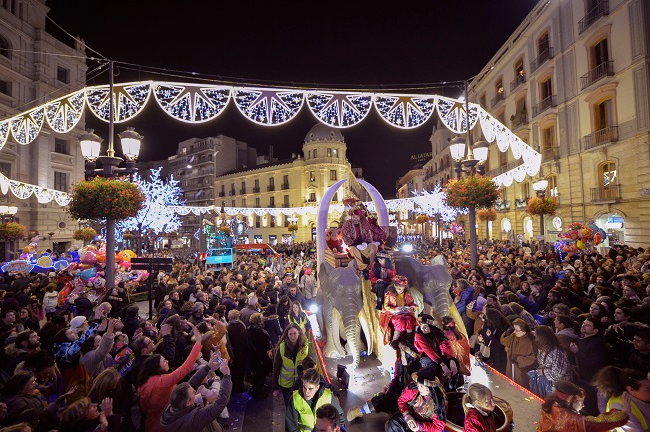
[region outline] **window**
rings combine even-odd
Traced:
[[[57,68],[57,80],[63,83],[69,83],[70,79],[70,70],[66,68],[59,66]]]
[[[546,32],[539,38],[537,43],[538,53],[538,54],[541,58],[543,54],[547,52],[550,46],[549,41],[549,36],[548,32]]]
[[[607,128],[613,125],[612,99],[607,99],[598,104],[594,105],[594,126],[596,131],[602,130]]]
[[[225,195],[225,184],[221,184],[221,188],[220,195],[223,196]]]
[[[315,171],[310,171],[309,174],[309,182],[315,182],[316,178],[315,180]]]
[[[10,96],[12,96],[11,93],[12,88],[11,83],[3,80],[0,80],[0,93]]]
[[[261,217],[257,215],[255,217],[255,226],[256,228],[260,228],[261,226]]]
[[[241,193],[244,194],[246,193],[246,183],[247,182],[243,181],[241,183],[241,191],[242,189]]]
[[[259,192],[259,179],[255,179],[254,182],[254,187],[255,191],[253,192]]]
[[[479,104],[483,107],[487,107],[486,100],[486,95],[484,92],[479,98]]]
[[[246,198],[242,199],[242,207],[246,207],[246,199],[244,199]]]
[[[269,180],[269,186],[274,187],[275,183],[274,185],[274,177],[271,177]]]
[[[330,158],[332,157],[332,150],[331,148],[327,148],[327,157]]]
[[[335,170],[330,170],[330,181],[336,181],[337,179],[337,171]]]
[[[558,195],[558,186],[557,177],[556,175],[552,175],[547,178],[548,182],[547,190],[546,191],[546,195],[550,197],[557,197]]]
[[[518,77],[522,77],[522,80],[525,75],[523,63],[523,58],[520,58],[517,62],[515,66],[515,76]]]
[[[69,149],[67,140],[62,139],[58,138],[55,138],[55,152],[57,153],[69,155]]]
[[[236,202],[237,201],[233,200],[231,202],[231,207],[236,207]]]
[[[317,149],[314,149],[313,152],[313,157],[316,158],[317,156]]]
[[[529,198],[530,196],[530,183],[527,181],[520,183],[521,187],[521,198],[524,199]]]
[[[283,207],[287,208],[291,206],[290,205],[289,195],[284,195],[283,206]]]
[[[606,188],[612,187],[613,185],[617,184],[617,174],[616,163],[612,161],[607,161],[599,165],[599,187]]]
[[[275,216],[271,216],[270,219],[270,227],[276,227],[276,218]]]
[[[0,55],[7,58],[11,58],[10,44],[9,43],[4,37],[0,37]]]
[[[274,208],[275,206],[275,197],[270,197],[269,200],[269,207]]]
[[[336,202],[340,201],[338,199],[338,193],[339,192],[335,193],[332,200],[334,201],[332,202]]]
[[[496,86],[496,92],[497,96],[503,95],[504,91],[503,83],[502,80],[498,80]]]
[[[309,200],[311,202],[316,202],[316,193],[312,193],[314,192],[310,193]]]
[[[508,152],[500,152],[498,153],[499,157],[499,166],[501,167],[507,165],[508,156]]]
[[[542,150],[545,151],[551,149],[555,147],[555,140],[554,125],[550,126],[542,129]]]
[[[259,208],[260,206],[260,198],[258,197],[259,198],[255,198],[255,207]]]
[[[542,82],[541,81],[540,88],[540,92],[541,100],[544,101],[551,97],[552,95],[552,80],[550,77]]]
[[[64,172],[59,172],[55,171],[54,174],[54,189],[60,191],[67,192],[69,187],[69,174]]]
[[[289,175],[283,175],[283,181],[282,188],[284,189],[288,189],[289,187]]]
[[[592,69],[608,61],[609,61],[608,48],[608,41],[606,37],[600,41],[593,46],[592,50],[591,65]]]
[[[7,177],[11,178],[11,164],[9,163],[4,162],[0,162],[0,173]]]
[[[334,158],[338,158],[338,150],[336,149],[332,149],[332,155]]]

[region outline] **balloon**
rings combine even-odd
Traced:
[[[85,281],[89,281],[90,278],[95,276],[97,273],[97,269],[93,267],[84,270],[80,273],[80,277]]]
[[[106,255],[104,254],[99,253],[96,255],[97,263],[104,264],[106,263]]]
[[[600,232],[598,231],[594,234],[593,239],[593,241],[596,246],[602,242],[602,238]]]
[[[126,270],[130,269],[131,265],[130,261],[124,260],[121,263],[120,261],[120,266]]]
[[[95,252],[88,250],[83,256],[81,260],[82,263],[87,264],[95,264],[97,261],[97,256]]]
[[[576,243],[576,247],[581,250],[584,249],[585,245],[584,245],[583,241],[579,240]]]

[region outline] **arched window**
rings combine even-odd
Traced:
[[[616,163],[613,161],[607,161],[600,164],[598,168],[599,178],[598,177],[599,184],[598,186],[606,189],[612,187],[618,183]]]
[[[556,175],[552,175],[547,178],[548,182],[546,193],[547,196],[552,197],[558,197],[558,186],[557,177]]]
[[[0,36],[0,55],[7,58],[11,58],[11,48],[9,43],[4,37]]]

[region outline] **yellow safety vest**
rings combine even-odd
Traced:
[[[630,401],[630,410],[631,414],[635,416],[640,421],[644,431],[648,431],[648,423],[640,409],[637,407],[633,401]],[[611,397],[608,401],[606,405],[606,411],[610,411],[612,403],[616,403],[620,404],[624,406],[622,398],[622,395],[619,396]],[[621,427],[613,429],[615,431],[624,431]]]
[[[296,357],[295,362],[291,359],[285,356],[285,344],[283,341],[279,347],[280,354],[282,359],[282,366],[280,371],[278,383],[282,388],[292,388],[296,379],[298,374],[297,370],[297,366],[302,364],[302,362],[308,355],[308,347],[307,343],[298,353]]]
[[[305,316],[299,316],[298,320],[294,319],[292,314],[289,314],[288,319],[289,319],[289,323],[292,324],[294,323],[298,325],[302,330],[306,337],[306,329],[307,317]]]
[[[310,406],[298,390],[293,391],[293,405],[299,415],[299,427],[301,432],[312,432],[316,423],[316,418],[315,414],[318,409],[325,404],[331,404],[332,398],[331,389],[325,388],[323,392],[317,401],[313,412]]]

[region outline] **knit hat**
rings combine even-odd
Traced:
[[[479,295],[474,304],[472,311],[475,312],[482,311],[483,308],[487,300],[484,297]]]
[[[395,285],[406,286],[408,286],[408,281],[407,277],[400,275],[396,275],[392,280]]]
[[[81,330],[80,329],[87,320],[88,319],[84,316],[75,316],[70,322],[70,327],[74,332],[78,332]]]

